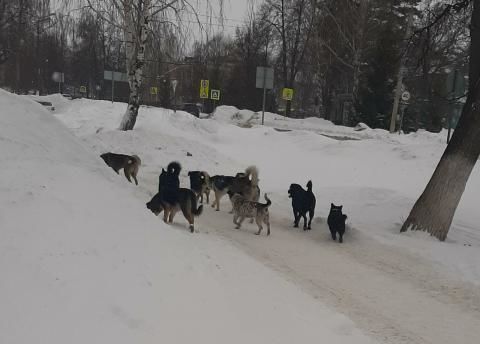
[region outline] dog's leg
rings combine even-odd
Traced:
[[[331,235],[333,240],[336,241],[336,231],[335,230],[331,230]]]
[[[262,225],[263,220],[264,220],[261,216],[257,215],[255,218],[256,223],[258,227],[258,231],[254,234],[259,235],[260,235],[261,232],[263,228]]]
[[[189,222],[189,228],[191,233],[195,232],[194,231],[194,217],[192,213],[188,213],[186,217],[188,222]]]
[[[126,168],[124,168],[124,174],[127,180],[131,183],[132,183],[130,176],[130,171]]]
[[[245,217],[244,216],[240,216],[240,218],[237,222],[237,224],[236,229],[240,229],[241,226],[243,221],[244,221]]]
[[[294,211],[294,227],[297,228],[298,228],[298,224],[300,219],[300,215],[298,211]]]
[[[170,212],[168,221],[170,222],[168,223],[172,223],[177,211],[176,209],[172,209]]]
[[[264,221],[267,226],[267,236],[271,235],[270,234],[270,229],[269,214],[267,214],[264,219]]]
[[[311,230],[311,224],[314,217],[314,210],[310,210],[309,212],[309,216],[308,229]]]
[[[132,174],[132,176],[134,180],[136,185],[138,185],[137,174],[136,172]]]
[[[212,207],[215,207],[216,204],[216,211],[219,211],[220,210],[219,206],[220,198],[220,192],[215,191],[215,200],[213,204],[212,203]]]
[[[207,189],[205,192],[207,203],[208,205],[209,203],[209,201],[210,189]]]
[[[304,225],[303,227],[304,231],[307,230],[307,218],[306,213],[302,215],[304,221]]]
[[[233,218],[233,222],[236,226],[237,224],[238,215],[236,214],[234,214]]]
[[[163,219],[165,223],[168,223],[168,219],[170,211],[171,210],[167,207],[165,207],[164,212],[164,219]]]

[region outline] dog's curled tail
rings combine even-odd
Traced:
[[[135,163],[139,166],[141,165],[141,160],[137,155],[133,155],[131,156]]]
[[[251,179],[252,185],[257,186],[258,184],[258,168],[255,166],[254,165],[247,167],[247,169],[245,171],[247,177],[251,177]]]
[[[168,173],[173,174],[177,176],[179,175],[181,170],[181,166],[179,162],[174,161],[168,164],[167,169]]]
[[[266,205],[266,207],[269,207],[272,203],[270,199],[268,197],[266,193],[265,193],[264,197],[267,202]]]
[[[310,193],[312,190],[312,184],[311,179],[309,182],[308,180],[306,187],[307,185],[307,189]]]

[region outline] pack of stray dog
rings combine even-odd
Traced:
[[[190,231],[194,233],[194,218],[200,216],[203,210],[204,196],[208,205],[211,190],[214,194],[214,199],[211,206],[219,211],[221,198],[228,194],[232,207],[233,221],[235,228],[239,229],[246,218],[256,223],[258,227],[257,236],[261,233],[265,224],[267,228],[267,236],[271,233],[269,208],[272,203],[266,194],[264,195],[266,203],[259,202],[260,192],[257,166],[249,166],[242,172],[238,172],[235,176],[227,175],[217,175],[211,176],[205,171],[189,171],[190,189],[180,187],[180,173],[182,168],[180,163],[174,161],[169,163],[166,170],[162,168],[159,178],[159,184],[158,191],[150,201],[146,203],[146,207],[158,216],[163,210],[165,223],[172,223],[177,212],[181,211],[188,222]],[[314,194],[312,181],[308,181],[305,189],[297,183],[291,183],[288,192],[288,197],[292,199],[292,207],[294,218],[294,227],[298,227],[301,219],[303,218],[303,230],[310,230],[315,213],[316,199]],[[137,177],[141,161],[137,155],[130,155],[108,152],[100,156],[117,174],[123,168],[125,176],[130,183],[132,178],[138,186]],[[343,206],[337,206],[331,202],[330,210],[327,221],[332,239],[336,241],[337,235],[341,244],[345,233],[347,215],[343,214]]]

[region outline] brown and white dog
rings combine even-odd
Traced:
[[[134,180],[136,185],[138,185],[137,176],[139,168],[141,164],[140,158],[136,155],[132,155],[118,154],[109,152],[100,155],[107,165],[113,169],[119,175],[119,170],[123,168],[125,176],[130,183],[131,181],[131,176]]]
[[[214,202],[212,203],[212,207],[216,206],[216,210],[220,211],[219,205],[221,198],[231,190],[232,194],[237,193],[241,195],[246,199],[252,201],[258,201],[260,192],[258,185],[258,170],[256,166],[250,166],[243,172],[237,173],[235,177],[231,176],[217,175],[210,178],[211,186],[214,192],[215,198]]]

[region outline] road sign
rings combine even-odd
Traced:
[[[54,72],[52,75],[52,79],[54,82],[63,83],[64,83],[64,73],[60,72]]]
[[[171,85],[174,92],[174,93],[176,92],[176,88],[178,84],[178,80],[174,79],[175,80],[171,80]]]
[[[204,99],[208,99],[209,97],[209,80],[201,80],[200,89],[200,98]]]
[[[404,91],[401,95],[401,97],[402,101],[403,101],[407,102],[410,98],[410,93],[408,91]]]
[[[293,95],[294,91],[292,88],[283,88],[282,93],[282,99],[289,101],[291,101],[293,99]]]
[[[87,91],[86,86],[80,86],[79,90],[81,94],[82,93],[87,93]]]
[[[220,97],[220,90],[216,90],[212,89],[211,92],[211,96],[209,97],[213,100],[215,100],[219,101]]]
[[[107,80],[112,80],[112,79],[117,82],[128,82],[128,78],[127,73],[117,72],[106,70],[104,72],[104,79]]]
[[[150,87],[150,94],[152,95],[156,95],[158,92],[158,88],[156,87]]]
[[[257,67],[256,72],[256,88],[264,88],[264,82],[265,84],[265,88],[268,89],[273,89],[274,73],[273,68],[267,67]]]

